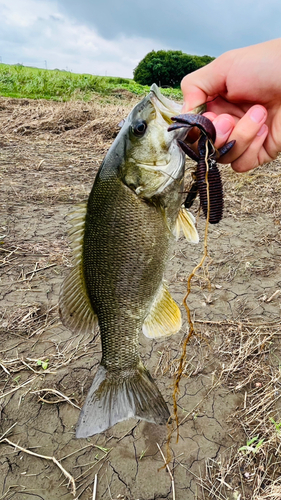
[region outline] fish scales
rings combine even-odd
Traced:
[[[157,86],[153,85],[150,93],[132,110],[119,134],[107,154],[96,177],[86,208],[79,207],[72,217],[70,234],[73,251],[73,268],[65,280],[60,294],[60,313],[63,323],[72,331],[90,333],[99,324],[102,347],[102,359],[80,414],[76,432],[76,437],[86,437],[104,431],[118,422],[133,417],[160,424],[167,422],[169,415],[168,407],[150,374],[143,364],[139,354],[139,335],[141,331],[149,338],[160,338],[176,333],[181,327],[181,316],[179,308],[170,295],[162,278],[174,239],[182,229],[188,241],[197,242],[198,238],[193,216],[182,206],[184,168],[185,162],[184,155],[177,143],[177,138],[184,139],[182,129],[168,134],[167,129],[172,122],[171,117],[179,112],[179,106],[162,96]]]
[[[95,306],[95,311],[99,319],[103,353],[101,364],[106,367],[121,369],[130,366],[134,366],[139,359],[138,348],[138,338],[144,319],[150,308],[153,299],[161,283],[167,257],[168,257],[171,237],[159,207],[141,200],[127,187],[116,178],[107,181],[108,196],[105,201],[106,208],[103,204],[103,196],[99,199],[99,192],[104,189],[104,181],[97,180],[89,199],[84,242],[84,265],[86,282],[90,299]],[[157,251],[152,253],[150,247],[157,247]]]

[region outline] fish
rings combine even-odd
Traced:
[[[179,332],[182,324],[180,308],[171,297],[163,277],[166,264],[174,242],[182,230],[188,241],[195,243],[199,240],[194,217],[182,204],[184,187],[185,155],[176,140],[184,138],[186,133],[183,129],[170,132],[166,129],[172,122],[171,117],[179,113],[181,106],[162,95],[158,87],[154,83],[149,92],[130,112],[100,167],[93,184],[86,206],[80,206],[73,212],[69,234],[73,251],[73,267],[63,283],[60,294],[59,307],[62,323],[73,332],[93,333],[99,325],[102,348],[102,358],[80,414],[76,430],[76,438],[85,438],[104,431],[121,421],[132,417],[158,424],[165,424],[171,416],[168,407],[153,378],[142,362],[139,353],[139,336],[141,332],[150,339],[161,339]]]

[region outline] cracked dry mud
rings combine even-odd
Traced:
[[[157,442],[166,455],[167,428],[134,420],[122,422],[102,434],[87,439],[75,440],[74,433],[77,418],[101,357],[100,340],[74,334],[63,327],[58,317],[57,304],[60,286],[70,264],[66,217],[74,205],[86,199],[103,156],[116,134],[116,125],[127,113],[133,102],[114,99],[112,103],[52,103],[1,98],[0,103],[1,242],[1,308],[0,399],[1,419],[0,436],[12,427],[7,437],[12,442],[31,452],[50,457],[54,456],[76,481],[76,499],[92,500],[95,473],[98,475],[97,499],[159,500],[172,498],[171,480],[157,446]],[[193,281],[188,303],[195,323],[196,333],[187,346],[187,356],[178,399],[179,441],[174,430],[170,445],[170,467],[174,477],[177,500],[192,500],[196,498],[209,498],[199,485],[205,474],[205,459],[219,460],[220,455],[229,448],[243,446],[246,436],[231,416],[245,404],[245,391],[235,373],[221,378],[222,369],[226,373],[233,355],[228,332],[239,339],[245,324],[250,332],[270,322],[279,333],[280,295],[267,302],[281,286],[280,188],[279,184],[280,162],[276,161],[245,176],[233,174],[228,166],[222,168],[225,191],[225,213],[221,224],[209,228],[208,265]],[[54,462],[19,450],[3,440],[0,446],[0,498],[20,500],[35,499],[53,500],[73,498],[68,481]],[[142,336],[140,340],[140,352],[144,362],[154,377],[172,412],[174,374],[177,370],[182,341],[188,330],[186,318],[181,331],[171,339],[152,342]],[[173,297],[181,304],[186,291],[187,278],[202,256],[205,221],[200,215],[198,225],[201,242],[196,246],[189,244],[183,239],[176,243],[166,274]],[[104,136],[104,125],[97,129],[95,117],[101,109],[107,124],[108,135]],[[238,498],[239,484],[235,482],[229,490],[229,499]],[[277,354],[270,358],[273,365],[279,365],[277,334],[271,349],[277,349]],[[61,129],[55,128],[56,116],[60,117]],[[243,498],[251,498],[251,488],[247,489]],[[211,286],[207,286],[206,275],[210,277]],[[45,370],[37,361],[46,362]],[[252,379],[249,384],[260,382]]]

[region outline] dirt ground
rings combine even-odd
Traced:
[[[0,253],[1,292],[0,331],[0,500],[45,499],[161,500],[226,499],[231,500],[281,498],[280,462],[280,351],[281,245],[281,181],[280,159],[244,175],[235,174],[228,166],[221,167],[225,194],[224,218],[219,225],[209,227],[208,257],[202,269],[194,277],[188,302],[196,332],[188,344],[178,401],[179,439],[173,425],[169,452],[166,446],[169,430],[163,427],[131,419],[88,439],[75,440],[75,427],[79,413],[101,357],[100,340],[70,333],[59,321],[57,304],[60,287],[70,265],[71,254],[68,243],[66,217],[76,204],[86,200],[103,157],[118,131],[117,123],[127,115],[137,98],[121,93],[110,99],[95,98],[91,103],[77,102],[61,103],[0,98],[0,166],[1,188]],[[173,338],[160,342],[140,337],[140,351],[144,362],[154,377],[172,412],[174,377],[178,370],[182,342],[188,331],[186,318],[182,330]],[[183,239],[177,242],[166,273],[172,295],[181,305],[186,291],[188,276],[202,257],[205,221],[202,215],[198,216],[199,245],[190,245]],[[170,456],[169,471],[158,448]],[[193,163],[187,163],[187,185]],[[196,216],[199,206],[195,204],[192,210]]]

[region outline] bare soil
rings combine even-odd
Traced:
[[[74,434],[78,415],[101,357],[100,340],[80,335],[74,335],[60,323],[57,305],[60,286],[71,264],[66,217],[76,204],[86,200],[103,157],[118,132],[118,123],[128,114],[136,99],[121,94],[110,99],[97,98],[90,103],[78,102],[59,103],[0,98],[0,165],[1,187],[0,254],[1,299],[0,356],[0,499],[89,500],[93,498],[94,482],[97,474],[96,499],[158,500],[167,499],[188,500],[208,498],[229,500],[280,498],[280,435],[278,425],[280,419],[280,355],[281,241],[281,172],[279,159],[250,173],[237,175],[227,166],[221,167],[225,194],[224,218],[219,225],[209,227],[208,248],[209,256],[194,278],[188,301],[196,332],[188,344],[178,400],[179,440],[174,425],[171,429],[134,420],[123,422],[102,434],[77,441]],[[182,343],[189,329],[186,318],[182,330],[172,339],[151,342],[143,337],[139,340],[141,355],[173,412],[174,375],[178,372]],[[181,304],[186,292],[188,276],[202,257],[205,221],[199,214],[198,226],[201,242],[195,247],[182,239],[176,244],[166,274],[173,297]],[[187,162],[187,186],[190,182],[193,162]],[[157,445],[170,460],[168,472]],[[170,450],[166,446],[168,434],[171,430]],[[198,213],[197,201],[192,212]]]

